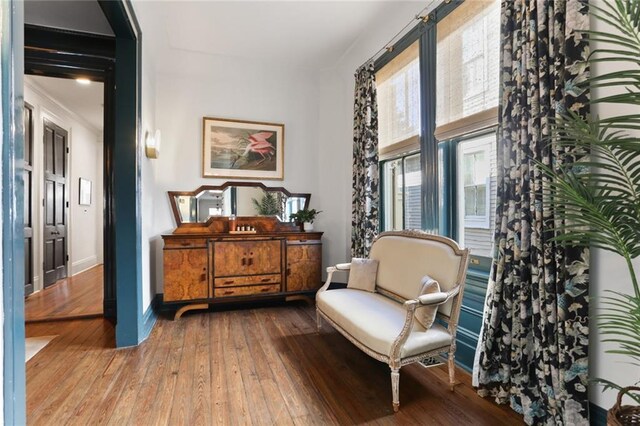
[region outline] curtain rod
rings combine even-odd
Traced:
[[[411,21],[410,21],[397,33],[380,49],[374,53],[371,57],[362,64],[358,69],[367,64],[373,60],[377,59],[380,55],[386,52],[390,52],[394,49],[394,44],[397,40],[399,36],[403,34],[409,27],[413,25],[416,20],[420,20],[424,22],[428,22],[430,18],[430,13],[425,14],[437,0],[432,0],[429,4],[418,12]],[[444,3],[450,3],[451,0],[444,0]]]

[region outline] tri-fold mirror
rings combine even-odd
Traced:
[[[291,214],[295,213],[299,210],[308,208],[311,195],[306,193],[292,193],[281,187],[267,187],[263,184],[258,182],[227,182],[219,186],[206,185],[200,187],[194,191],[169,191],[169,196],[173,212],[177,225],[192,223],[206,223],[211,217],[246,216],[275,216],[282,222],[289,222]]]

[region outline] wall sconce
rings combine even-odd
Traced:
[[[146,132],[145,139],[145,150],[147,158],[153,159],[157,159],[159,155],[160,150],[161,134],[160,130],[156,130],[153,135],[148,131]]]

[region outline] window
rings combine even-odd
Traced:
[[[379,136],[379,148],[381,157],[387,157],[419,149],[420,121],[420,82],[419,59],[419,42],[416,41],[377,72],[376,77],[378,108]]]
[[[382,181],[382,229],[387,230],[418,229],[422,228],[421,205],[422,196],[420,154],[412,154],[420,150],[420,131],[421,127],[419,49],[419,41],[415,41],[376,73],[378,105],[379,140],[379,154],[381,159]]]
[[[486,243],[491,244],[492,197],[495,162],[495,136],[486,133],[497,121],[499,70],[499,15],[500,5],[498,0],[446,1],[432,11],[428,21],[420,23],[377,62],[376,80],[378,96],[379,150],[381,181],[381,230],[404,229],[422,229],[440,232],[474,246],[476,239],[487,239],[473,248],[474,253],[485,253]]]
[[[458,214],[457,221],[459,225],[456,235],[457,240],[462,244],[471,249],[474,256],[490,257],[493,234],[492,228],[495,216],[496,188],[496,132],[491,132],[478,136],[473,136],[459,140],[457,144],[457,162],[456,167],[458,174],[457,180],[458,184],[456,192],[458,196]]]
[[[382,177],[382,209],[383,213],[382,230],[422,229],[421,200],[421,177],[420,154],[413,154],[383,162]]]
[[[499,16],[500,6],[499,1],[480,0],[464,3],[437,24],[437,48],[436,71],[438,78],[436,125],[436,139],[443,140],[492,126],[497,123],[497,110],[499,91]]]
[[[485,198],[487,193],[486,188],[487,187],[486,180],[488,177],[486,162],[486,153],[484,150],[472,153],[464,154],[463,159],[463,166],[464,178],[463,178],[465,205],[464,209],[465,213],[465,222],[477,218],[482,218],[486,217],[487,211],[487,207]]]

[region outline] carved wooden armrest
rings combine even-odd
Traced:
[[[341,271],[349,271],[352,263],[341,263],[331,267],[327,267],[326,272],[327,270],[327,279],[324,285],[318,290],[317,295],[327,290],[331,283],[332,277],[334,272]]]

